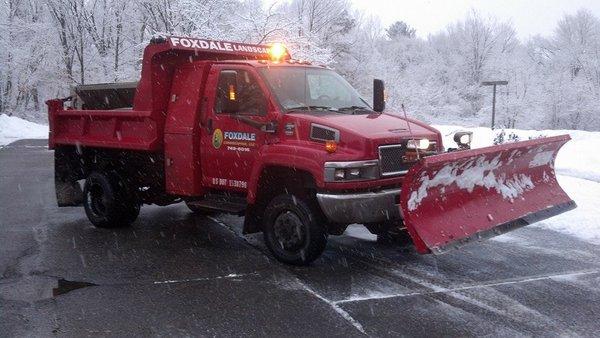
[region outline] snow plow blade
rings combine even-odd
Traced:
[[[577,204],[559,187],[554,169],[554,161],[559,150],[571,138],[568,134],[470,150],[451,152],[423,158],[409,170],[405,177],[400,198],[400,205],[405,224],[418,252],[439,254],[473,241],[487,239],[556,215],[575,208]]]

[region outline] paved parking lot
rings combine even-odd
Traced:
[[[57,208],[54,199],[52,154],[42,141],[24,140],[0,149],[0,329],[1,335],[120,336],[126,335],[295,336],[359,336],[570,335],[596,336],[600,328],[600,247],[551,231],[530,227],[441,256],[419,255],[409,246],[402,247],[349,236],[331,237],[325,255],[309,267],[290,267],[273,260],[267,252],[260,235],[241,236],[242,218],[225,215],[210,217],[193,216],[182,204],[165,207],[145,206],[133,227],[116,231],[96,229],[89,224],[82,208]]]

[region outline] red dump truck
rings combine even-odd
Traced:
[[[47,100],[50,127],[49,148],[54,149],[56,195],[59,206],[84,205],[87,216],[95,226],[106,228],[126,226],[136,220],[142,204],[166,205],[183,201],[195,213],[223,212],[244,215],[244,233],[263,232],[266,245],[278,260],[292,264],[307,264],[316,259],[325,248],[328,235],[341,235],[349,224],[360,223],[379,236],[392,236],[408,232],[418,252],[439,254],[470,241],[490,237],[572,209],[576,205],[557,184],[553,163],[559,148],[570,139],[568,135],[525,141],[470,151],[470,133],[456,134],[457,148],[445,150],[440,132],[424,123],[385,111],[383,81],[374,80],[373,105],[366,102],[343,78],[330,68],[292,59],[283,45],[256,45],[182,37],[157,37],[145,48],[140,82],[85,85],[75,87],[70,98]]]

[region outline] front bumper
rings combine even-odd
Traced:
[[[316,197],[323,212],[330,222],[342,224],[362,223],[376,223],[397,220],[401,219],[399,202],[400,189],[388,189],[375,192],[335,194],[336,193],[317,193]]]

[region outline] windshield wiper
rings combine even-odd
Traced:
[[[311,106],[302,106],[287,108],[288,111],[293,110],[306,110],[319,109],[324,110],[337,111],[337,110],[331,107],[327,106],[309,105]]]
[[[351,113],[353,114],[358,111],[370,111],[372,110],[368,107],[362,106],[358,106],[355,105],[351,106],[338,108],[339,111],[345,111],[350,110],[354,111]]]

